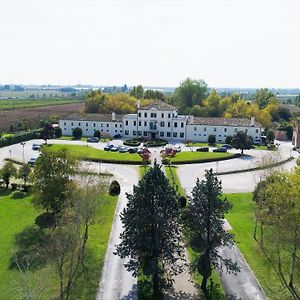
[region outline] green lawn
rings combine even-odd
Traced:
[[[77,103],[82,102],[84,101],[78,98],[58,98],[60,99],[52,98],[40,98],[38,99],[15,99],[1,100],[0,103],[0,111],[3,110],[12,110],[25,108],[29,108],[47,106],[64,104]]]
[[[124,162],[124,163],[128,162],[140,164],[142,161],[139,155],[137,154],[112,152],[96,149],[92,147],[88,146],[74,145],[65,145],[53,144],[48,146],[49,151],[58,151],[62,149],[67,149],[73,155],[77,158],[83,160],[96,160],[105,162],[106,161],[111,162],[115,161],[120,163]]]
[[[233,208],[226,217],[233,229],[233,231],[237,245],[265,291],[269,299],[279,300],[284,299],[293,299],[285,287],[281,284],[280,280],[275,271],[270,260],[265,255],[262,251],[258,243],[253,238],[254,220],[254,212],[251,205],[252,193],[245,193],[243,194],[228,194],[226,195],[229,201],[233,204]],[[267,249],[272,253],[273,249]],[[299,281],[298,282],[298,288],[300,288]],[[283,261],[284,263],[284,256]]]
[[[22,299],[20,293],[17,287],[20,282],[20,273],[15,269],[9,268],[11,258],[16,249],[15,244],[15,236],[27,227],[33,226],[35,217],[39,214],[31,205],[31,197],[27,196],[21,199],[14,199],[14,194],[3,189],[0,189],[0,265],[0,300]],[[71,299],[82,299],[84,300],[95,299],[109,237],[117,201],[117,197],[105,196],[103,203],[99,212],[100,223],[92,225],[90,229],[89,239],[87,245],[87,255],[85,261],[86,271],[82,276],[76,279]],[[59,287],[59,281],[57,276],[51,266],[46,266],[41,269],[29,273],[30,282],[34,282],[34,286],[41,285],[41,290],[38,299],[58,299]]]
[[[139,178],[142,179],[149,169],[150,167],[146,165],[142,165],[144,166],[140,166],[139,169]]]
[[[180,195],[185,195],[185,192],[180,182],[176,171],[177,167],[175,166],[165,166],[165,172],[168,179],[171,184],[175,189],[176,191],[177,189]]]
[[[207,144],[209,143],[199,142],[195,142],[197,143],[192,143],[184,144],[188,147],[211,147]],[[254,145],[254,148],[252,149],[259,150],[267,150],[267,146],[263,145]],[[216,144],[212,147],[220,147],[225,144]]]
[[[202,152],[192,151],[194,152],[189,151],[185,151],[183,152],[177,153],[175,157],[171,159],[171,163],[182,163],[192,161],[211,160],[223,158],[229,158],[234,156],[233,154],[229,153],[208,152]]]
[[[59,138],[58,139],[58,140],[62,140],[77,141],[82,141],[87,142],[87,137],[81,137],[80,139],[76,139],[72,136],[63,136]],[[102,138],[101,137],[100,142],[108,142],[112,140],[108,138],[107,138]]]

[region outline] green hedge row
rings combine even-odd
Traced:
[[[148,141],[144,143],[144,146],[149,147],[156,147],[165,146],[167,143],[167,141],[163,140],[159,140],[155,141],[156,140],[152,141]]]
[[[40,134],[42,129],[38,129],[32,131],[16,133],[16,134],[9,136],[0,138],[0,147],[3,147],[15,144],[26,141],[34,139],[40,138]]]
[[[187,164],[204,163],[218,161],[228,160],[230,159],[237,158],[243,156],[239,153],[235,154],[232,154],[234,155],[226,157],[213,158],[199,159],[184,161],[176,161],[172,162],[171,160],[171,165]],[[168,159],[163,159],[162,162],[164,165],[168,164]]]
[[[123,142],[124,145],[134,147],[138,147],[141,143],[140,141],[134,140],[127,140]]]

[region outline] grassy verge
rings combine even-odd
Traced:
[[[179,180],[179,178],[176,171],[177,167],[175,166],[165,166],[165,172],[168,179],[171,184],[175,190],[179,192],[179,194],[185,196],[186,193],[185,192]]]
[[[83,160],[99,162],[99,161],[104,162],[114,163],[135,164],[142,164],[142,160],[138,154],[122,153],[105,151],[96,149],[92,147],[83,146],[79,145],[65,145],[53,144],[48,146],[49,151],[58,151],[62,149],[67,149],[72,155],[78,159]]]
[[[34,225],[34,219],[40,213],[31,206],[31,195],[26,195],[21,199],[16,197],[16,193],[0,189],[0,254],[1,258],[0,263],[0,295],[1,300],[22,299],[21,292],[17,289],[20,282],[20,273],[15,269],[10,268],[10,260],[16,249],[15,242],[15,236],[27,227]],[[107,195],[104,198],[99,214],[100,222],[91,226],[87,248],[87,254],[85,260],[86,271],[81,277],[76,278],[74,288],[71,299],[95,299],[105,255],[117,201],[117,197],[112,197]],[[51,266],[47,265],[42,268],[35,271],[30,271],[28,275],[29,281],[34,283],[35,287],[41,284],[41,288],[39,299],[58,299],[59,285],[58,278]]]
[[[261,285],[269,298],[270,299],[278,300],[285,299],[293,299],[287,288],[283,286],[274,268],[275,263],[272,264],[272,259],[267,258],[257,242],[253,239],[253,234],[255,218],[253,208],[251,205],[252,193],[244,193],[242,194],[226,194],[227,198],[233,205],[233,207],[227,216],[227,219],[232,227],[235,237],[236,243],[255,275]],[[290,270],[287,270],[284,255],[282,258],[285,271],[287,275]],[[275,250],[276,249],[268,249],[271,257]],[[298,280],[298,286],[296,287],[300,288]]]
[[[139,169],[139,178],[142,179],[149,169],[150,167],[146,165],[142,165],[144,166],[140,166]]]
[[[193,151],[195,152],[185,151],[187,152],[183,152],[177,153],[175,157],[171,159],[171,164],[182,164],[197,163],[201,163],[214,161],[231,159],[232,158],[238,157],[241,155],[239,154],[226,153],[210,152],[201,152]]]

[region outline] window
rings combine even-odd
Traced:
[[[135,120],[133,123],[133,124],[135,127],[137,123],[136,122]]]
[[[173,137],[177,138],[175,137],[177,137],[177,132],[173,132]]]
[[[86,123],[86,126],[88,126],[88,123]]]
[[[206,134],[202,135],[205,136],[206,136]]]
[[[144,117],[146,118],[147,117],[147,113],[144,113]]]
[[[115,133],[117,133],[117,130],[115,130]]]
[[[106,131],[109,132],[109,130]]]
[[[106,127],[109,127],[109,123],[108,122]]]
[[[88,131],[88,128],[86,128],[86,131]]]
[[[171,132],[167,132],[167,137],[171,137]]]
[[[184,138],[184,133],[182,131],[180,134],[180,138]]]
[[[226,135],[223,136],[226,138]]]
[[[145,130],[143,133],[144,136],[147,136],[147,132]]]
[[[165,122],[162,121],[161,123],[160,121],[160,125],[161,127],[165,127]]]
[[[115,127],[117,127],[117,124],[115,124]]]
[[[144,122],[144,126],[147,126],[147,122],[145,120]]]
[[[184,123],[182,121],[181,123],[181,128],[185,127],[184,126]]]
[[[64,131],[66,131],[66,128],[64,128]]]
[[[66,122],[64,122],[64,126],[66,126]]]
[[[194,131],[198,130],[197,129],[197,127],[194,127]]]
[[[171,114],[169,112],[168,117],[169,118],[171,118]]]
[[[171,127],[171,123],[169,121],[168,123],[168,127]]]
[[[204,127],[204,131],[206,131],[206,127]]]
[[[101,132],[103,132],[103,129],[101,129]]]
[[[237,128],[235,128],[235,132],[237,132]]]
[[[127,130],[125,130],[125,135],[129,135],[129,131]]]
[[[221,135],[218,136],[221,137]]]
[[[96,123],[94,123],[93,126],[96,127]]]
[[[224,128],[224,132],[227,132],[227,128]]]
[[[79,121],[78,126],[81,126],[81,123]]]
[[[248,129],[245,129],[245,133],[248,133]]]
[[[142,123],[140,120],[138,123],[139,126],[143,126],[141,125]]]
[[[94,129],[94,133],[96,130],[97,129]]]
[[[71,122],[71,126],[73,126],[73,122]]]
[[[133,135],[136,136],[136,131],[133,131]]]
[[[160,137],[164,137],[164,132],[160,132]]]
[[[119,127],[122,128],[122,124],[119,124]]]
[[[217,130],[217,128],[214,128],[214,132],[218,131]]]
[[[142,135],[142,131],[138,131],[138,136],[141,136]]]
[[[174,126],[176,129],[177,125],[177,122],[174,122]]]
[[[101,127],[103,127],[103,123],[101,123]]]
[[[156,118],[157,116],[157,114],[155,113],[151,113],[151,118]]]
[[[125,121],[125,125],[128,126],[128,121]],[[101,123],[101,125],[102,125],[102,124]]]
[[[139,117],[141,117],[141,113],[139,111],[138,116]]]
[[[161,118],[164,118],[164,113],[161,113]]]
[[[256,133],[260,132],[258,131],[260,130],[256,129]]]

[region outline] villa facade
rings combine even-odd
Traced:
[[[76,127],[81,127],[84,136],[92,136],[97,129],[103,134],[111,136],[120,135],[127,139],[134,138],[157,139],[164,139],[170,141],[184,141],[188,140],[198,142],[207,142],[209,135],[215,135],[217,143],[224,143],[227,136],[232,136],[239,131],[243,131],[253,138],[254,143],[261,143],[262,124],[255,122],[254,118],[249,119],[237,118],[220,118],[198,117],[183,115],[179,115],[177,108],[169,104],[159,101],[157,101],[138,109],[137,114],[116,115],[115,113],[109,114],[79,114],[60,120],[59,124],[62,130],[62,134],[68,136],[72,136],[72,130]]]

